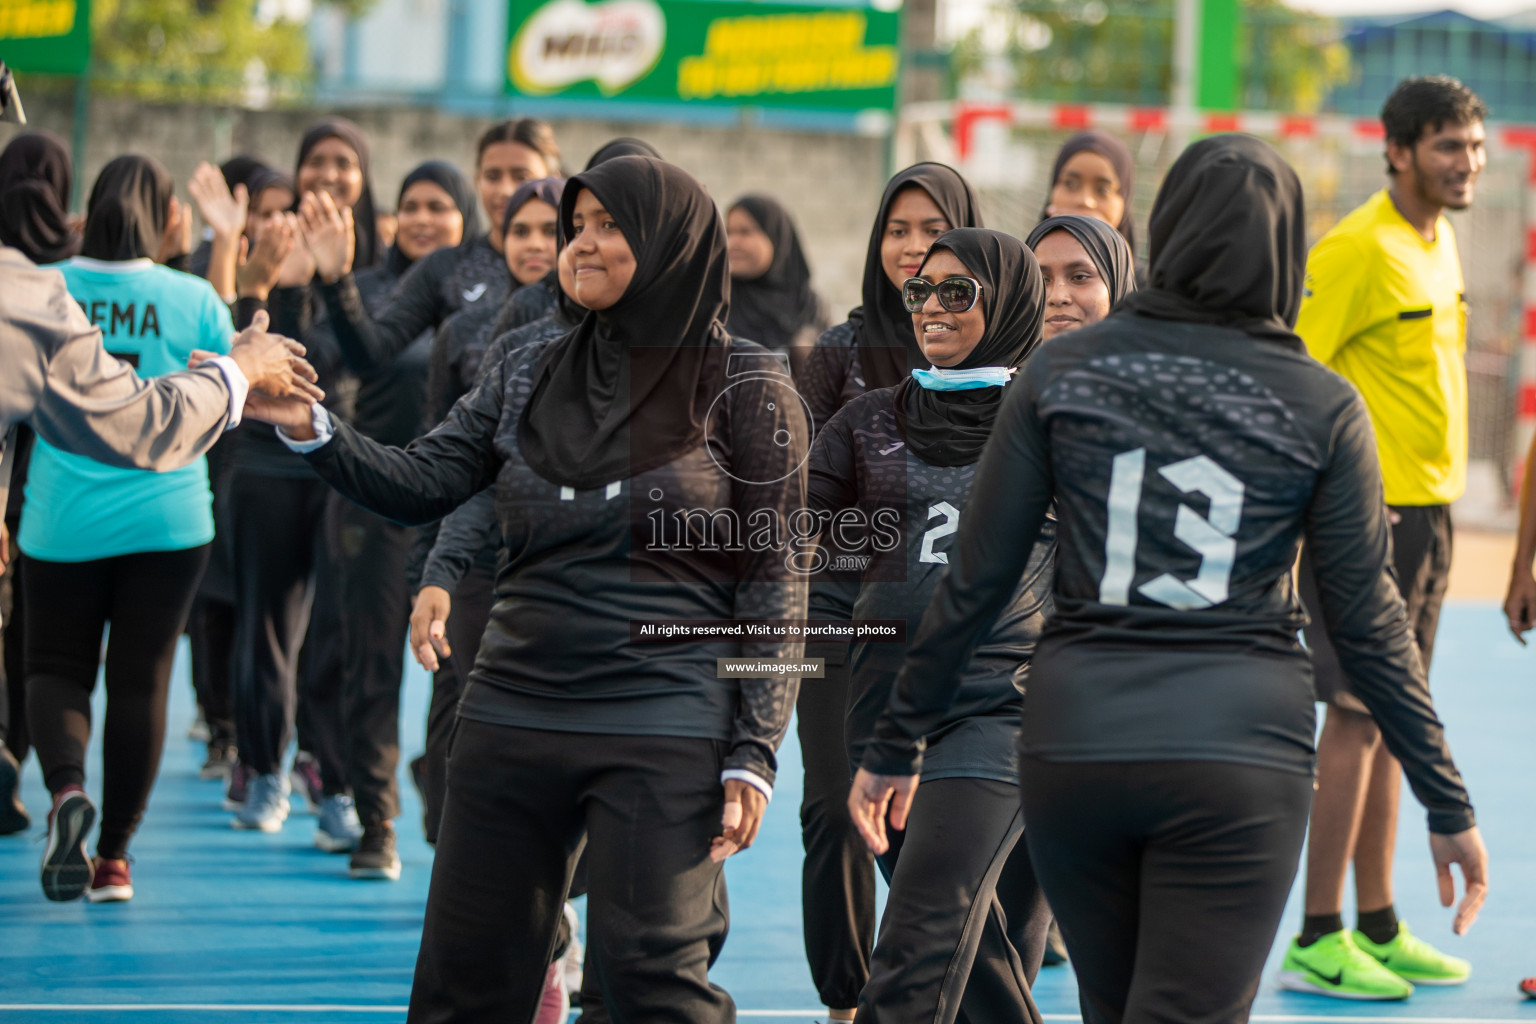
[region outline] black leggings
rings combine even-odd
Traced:
[[[951,778],[926,781],[918,785],[905,831],[888,830],[892,847],[878,859],[891,887],[872,958],[870,979],[858,1002],[857,1024],[991,1024],[996,1021],[1041,1022],[1029,989],[1040,966],[1051,917],[1022,842],[1023,822],[1015,784],[978,778]]]
[[[91,697],[100,663],[102,632],[110,621],[112,628],[105,661],[107,707],[103,741],[104,765],[102,821],[97,853],[104,858],[122,859],[141,818],[159,767],[164,740],[168,688],[176,647],[210,551],[208,545],[184,550],[144,553],[73,563],[29,559],[25,580],[29,617],[27,627],[28,712],[33,741],[50,793],[85,784],[85,757],[91,732]]]
[[[568,888],[585,837],[590,870],[588,967],[613,1021],[725,1024],[736,1016],[731,999],[707,978],[727,936],[728,918],[724,873],[707,855],[724,807],[719,772],[725,743],[703,739],[566,733],[488,724],[460,717],[449,761],[449,781],[408,1016],[409,1024],[498,1024],[532,1019],[539,1004]]]
[[[1230,763],[1194,762],[1089,763],[1051,762],[1025,757],[1020,765],[1027,845],[1041,883],[1056,914],[1077,975],[1085,1024],[1138,1024],[1169,1021],[1204,1024],[1246,1021],[1296,872],[1313,795],[1311,776]]]
[[[854,1007],[869,977],[876,916],[874,859],[853,824],[846,805],[851,784],[844,733],[851,665],[846,642],[808,644],[805,656],[825,659],[825,678],[803,680],[796,705],[797,729],[804,769],[804,782],[800,818],[805,855],[802,872],[802,908],[805,950],[814,983],[823,1006],[840,1009]]]

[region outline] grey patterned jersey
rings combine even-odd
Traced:
[[[1399,594],[1388,572],[1389,534],[1374,441],[1364,404],[1351,385],[1307,356],[1299,341],[1259,340],[1232,328],[1174,322],[1122,313],[1042,345],[1012,384],[985,453],[942,581],[901,673],[918,679],[952,674],[1007,600],[1053,497],[1059,519],[1055,611],[1035,651],[1021,749],[1049,761],[1210,760],[1309,773],[1313,763],[1314,715],[1310,662],[1296,635],[1302,619],[1292,574],[1303,537],[1315,557],[1323,617],[1354,691],[1367,704],[1438,831],[1456,832],[1472,824],[1471,805],[1445,745]],[[880,737],[893,751],[918,748],[913,728],[894,727]]]
[[[438,427],[403,451],[371,444],[343,424],[331,442],[305,457],[342,494],[396,521],[419,524],[444,515],[494,482],[494,504],[509,556],[496,581],[495,604],[459,712],[469,718],[559,731],[697,737],[727,741],[726,766],[748,769],[772,781],[775,752],[793,711],[798,675],[745,679],[717,678],[718,657],[800,658],[804,641],[790,633],[767,635],[746,629],[762,620],[803,619],[807,586],[794,557],[801,551],[783,526],[804,504],[808,427],[778,361],[756,344],[736,342],[704,443],[669,464],[588,491],[562,487],[539,476],[523,458],[517,432],[536,364],[548,343],[542,341],[488,362],[475,386]],[[656,620],[742,621],[741,637],[651,642],[638,628]]]
[[[923,462],[905,446],[891,406],[896,389],[880,389],[851,400],[820,433],[811,456],[812,507],[834,515],[846,509],[857,510],[860,522],[880,523],[862,557],[869,558],[852,612],[854,620],[902,620],[913,636],[947,563],[958,523],[969,499],[976,466],[938,467]],[[894,697],[903,708],[924,707],[927,754],[922,767],[923,778],[974,777],[1016,782],[1019,714],[1030,659],[1050,608],[1055,532],[1043,530],[1013,596],[952,685],[937,679],[916,681],[912,692]],[[893,685],[906,651],[906,643],[864,640],[853,644],[851,702],[846,726],[851,762],[878,769],[878,763],[865,756],[877,722],[893,699]],[[830,555],[839,542],[824,535],[824,550]]]

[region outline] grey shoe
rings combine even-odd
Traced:
[[[250,782],[245,801],[236,812],[232,825],[235,829],[269,832],[279,832],[289,813],[288,781],[280,774],[255,775]]]
[[[323,798],[319,806],[317,828],[314,838],[314,845],[321,850],[334,853],[350,852],[356,849],[364,831],[360,823],[352,798],[344,794]]]
[[[350,878],[361,879],[399,880],[401,865],[397,852],[395,832],[391,823],[385,822],[381,824],[366,826],[350,861],[349,870]]]

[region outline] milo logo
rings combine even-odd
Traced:
[[[660,58],[666,38],[666,22],[660,6],[653,0],[610,0],[591,4],[578,0],[554,0],[537,9],[516,33],[508,53],[509,75],[520,92],[535,94],[555,92],[583,81],[593,81],[605,95],[620,92],[648,74]]]

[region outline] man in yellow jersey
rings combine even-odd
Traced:
[[[1470,89],[1447,76],[1409,78],[1398,85],[1382,109],[1390,184],[1340,221],[1309,253],[1303,304],[1296,329],[1313,356],[1352,382],[1362,395],[1373,422],[1393,533],[1395,572],[1425,666],[1429,664],[1451,559],[1450,505],[1464,490],[1467,457],[1466,312],[1463,279],[1453,231],[1442,211],[1468,209],[1485,158],[1485,105]],[[1417,984],[1454,985],[1466,981],[1471,965],[1434,949],[1398,921],[1393,904],[1392,867],[1401,779],[1399,765],[1382,744],[1377,724],[1351,690],[1320,622],[1312,570],[1304,554],[1300,590],[1314,622],[1305,632],[1313,657],[1319,699],[1329,705],[1318,747],[1318,778],[1309,839],[1303,929],[1288,949],[1281,971],[1282,987],[1351,999],[1404,999]],[[1356,872],[1357,929],[1345,930],[1342,919],[1343,889],[1351,860]]]

